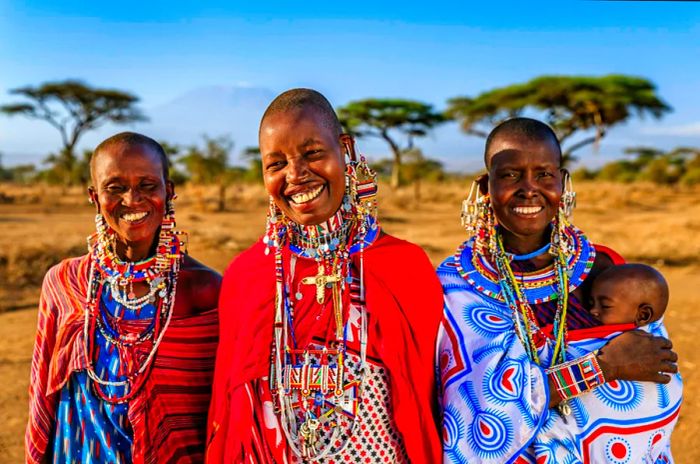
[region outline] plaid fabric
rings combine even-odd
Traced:
[[[134,463],[203,462],[207,410],[210,397],[215,353],[218,340],[218,311],[210,311],[193,317],[173,319],[160,346],[148,378],[142,389],[129,404],[129,418],[134,432],[132,454]],[[33,353],[29,393],[29,419],[25,436],[25,460],[29,463],[42,463],[54,433],[58,395],[72,373],[85,368],[85,345],[82,335],[85,300],[90,258],[86,256],[65,260],[49,270],[44,280],[39,306],[37,334]]]

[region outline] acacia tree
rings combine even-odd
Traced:
[[[218,185],[218,194],[217,211],[225,211],[225,206],[226,190],[232,179],[230,170],[228,164],[229,156],[234,147],[234,143],[229,136],[222,136],[214,138],[204,135],[204,146],[201,148],[194,146],[189,147],[183,157],[179,159],[179,163],[184,165],[190,176],[190,180],[195,184],[213,184]]]
[[[357,137],[365,137],[369,136],[381,138],[388,144],[393,156],[391,179],[392,188],[398,187],[401,179],[400,175],[402,155],[405,151],[413,149],[414,138],[426,136],[430,129],[445,121],[445,117],[441,113],[434,111],[432,105],[412,100],[396,99],[375,99],[371,98],[351,102],[338,109],[339,118],[346,131]]]
[[[244,148],[241,153],[241,157],[248,161],[248,167],[244,175],[244,178],[249,181],[253,181],[257,182],[261,181],[263,177],[262,172],[262,164],[260,148],[257,146],[249,146]]]
[[[463,130],[468,134],[486,137],[491,128],[508,118],[518,116],[527,110],[542,113],[546,121],[552,126],[564,147],[563,152],[565,163],[573,159],[572,153],[587,145],[599,142],[611,127],[624,122],[635,116],[643,117],[648,114],[655,118],[659,118],[672,109],[657,95],[655,85],[645,78],[622,75],[607,75],[598,77],[582,76],[541,76],[527,82],[494,89],[480,94],[475,97],[457,97],[449,100],[446,115],[459,121]],[[566,145],[575,135],[593,130],[593,134]]]
[[[67,183],[74,183],[79,180],[79,164],[74,151],[76,145],[83,134],[108,122],[119,124],[145,120],[145,116],[134,105],[140,100],[136,96],[119,90],[96,88],[77,80],[67,80],[45,83],[35,87],[31,86],[22,87],[10,90],[11,94],[23,97],[27,101],[0,106],[0,111],[10,116],[19,115],[45,121],[58,130],[61,136],[62,147],[58,154],[51,155],[47,160]]]

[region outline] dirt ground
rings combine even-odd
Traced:
[[[666,319],[670,334],[680,358],[679,365],[685,381],[684,403],[672,443],[677,463],[700,463],[700,446],[695,445],[695,438],[700,435],[700,403],[694,393],[700,391],[700,357],[695,344],[700,325],[695,313],[700,301],[700,248],[700,190],[662,188],[646,185],[618,185],[590,183],[577,186],[579,203],[574,221],[595,242],[609,245],[631,261],[643,261],[657,266],[668,279],[671,289],[671,299]],[[71,191],[12,189],[0,185],[0,192],[15,198],[16,203],[0,205],[0,267],[4,266],[0,279],[0,422],[0,463],[21,462],[23,433],[27,411],[27,387],[36,320],[37,277],[55,256],[83,249],[86,236],[94,229],[93,214],[83,196]],[[249,246],[263,230],[266,200],[261,188],[241,188],[230,191],[229,211],[221,213],[207,212],[210,191],[190,188],[182,192],[178,204],[178,227],[189,232],[190,240],[189,251],[195,258],[221,271],[235,254]],[[416,200],[413,188],[394,192],[381,188],[380,221],[387,232],[422,245],[436,265],[451,253],[465,237],[459,223],[460,202],[468,186],[456,184],[422,186],[420,200]]]

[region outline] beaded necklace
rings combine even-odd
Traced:
[[[168,215],[163,219],[155,255],[140,262],[125,262],[116,257],[105,222],[99,214],[96,218],[97,232],[88,238],[88,247],[91,257],[83,331],[85,345],[86,369],[89,378],[94,382],[95,390],[102,399],[110,403],[123,403],[130,400],[141,388],[146,378],[145,374],[150,367],[171,320],[173,314],[178,274],[184,254],[184,243],[174,229],[174,219]],[[106,380],[96,373],[92,359],[95,345],[94,336],[97,330],[121,353],[127,348],[153,340],[151,347],[143,362],[122,380]],[[116,302],[126,308],[137,312],[147,304],[156,302],[156,310],[153,318],[142,332],[123,335],[112,325],[120,323],[119,312],[112,317],[102,307],[101,301],[105,285]],[[144,282],[149,285],[149,291],[143,297],[136,297],[133,288],[133,283]],[[111,395],[104,390],[106,386],[124,388],[124,395]]]
[[[495,262],[500,275],[500,283],[502,296],[512,312],[518,336],[531,359],[539,365],[540,361],[533,333],[538,332],[543,335],[537,323],[533,310],[524,295],[510,265],[510,261],[505,251],[500,233],[497,237],[498,251],[495,257]],[[557,308],[554,323],[555,345],[554,354],[551,360],[551,365],[558,364],[557,360],[560,353],[564,355],[562,348],[565,342],[566,324],[561,322],[566,320],[566,316],[568,305],[568,275],[566,269],[566,261],[561,250],[555,258],[554,266],[556,273]]]
[[[357,428],[358,416],[354,415],[350,433],[336,450],[332,450],[341,439],[340,418],[346,387],[345,365],[346,351],[346,330],[344,318],[344,306],[351,280],[351,254],[360,252],[360,298],[364,301],[364,248],[375,239],[379,231],[376,221],[371,214],[361,214],[346,195],[338,212],[320,226],[304,226],[288,221],[276,229],[276,234],[264,238],[265,243],[275,250],[275,265],[276,287],[274,335],[271,352],[270,373],[270,388],[280,414],[280,422],[292,452],[303,459],[317,460],[330,458],[342,452]],[[290,296],[290,283],[293,278],[296,255],[316,260],[318,275],[301,279],[300,285],[316,285],[315,304],[324,304],[327,289],[331,290],[334,330],[321,349],[301,348],[297,346],[294,331],[294,301]],[[360,354],[359,387],[361,392],[366,366],[367,328],[367,314],[363,304],[360,319]],[[321,416],[314,413],[321,397],[328,401],[328,394],[337,405]],[[284,276],[282,249],[288,243],[292,254],[290,265],[291,276]],[[324,427],[331,429],[330,441],[319,450],[320,435]],[[294,410],[302,412],[303,418],[299,424]],[[297,290],[295,300],[301,300],[301,292]],[[320,363],[311,362],[312,357],[320,358]]]
[[[579,286],[591,270],[595,257],[595,251],[582,232],[567,223],[563,230],[564,242],[571,245],[557,248],[554,262],[543,269],[533,272],[517,273],[513,271],[510,262],[514,257],[505,251],[500,234],[497,234],[497,251],[493,257],[478,253],[473,249],[474,237],[463,243],[454,256],[454,262],[460,276],[469,282],[480,293],[507,304],[512,313],[516,332],[530,358],[536,363],[540,363],[534,335],[544,336],[538,324],[531,306],[556,299],[557,309],[553,325],[555,344],[551,361],[552,365],[565,361],[566,329],[566,317],[569,293]],[[532,253],[542,254],[540,249]]]

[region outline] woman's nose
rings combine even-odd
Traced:
[[[286,178],[288,183],[300,183],[306,180],[309,173],[308,168],[308,164],[306,160],[302,158],[296,158],[288,162]]]
[[[521,182],[520,189],[524,195],[528,198],[530,198],[537,194],[537,186],[534,180],[531,176],[522,176]]]
[[[142,196],[139,189],[131,188],[126,191],[123,196],[122,199],[123,204],[128,205],[138,204],[142,200]]]

